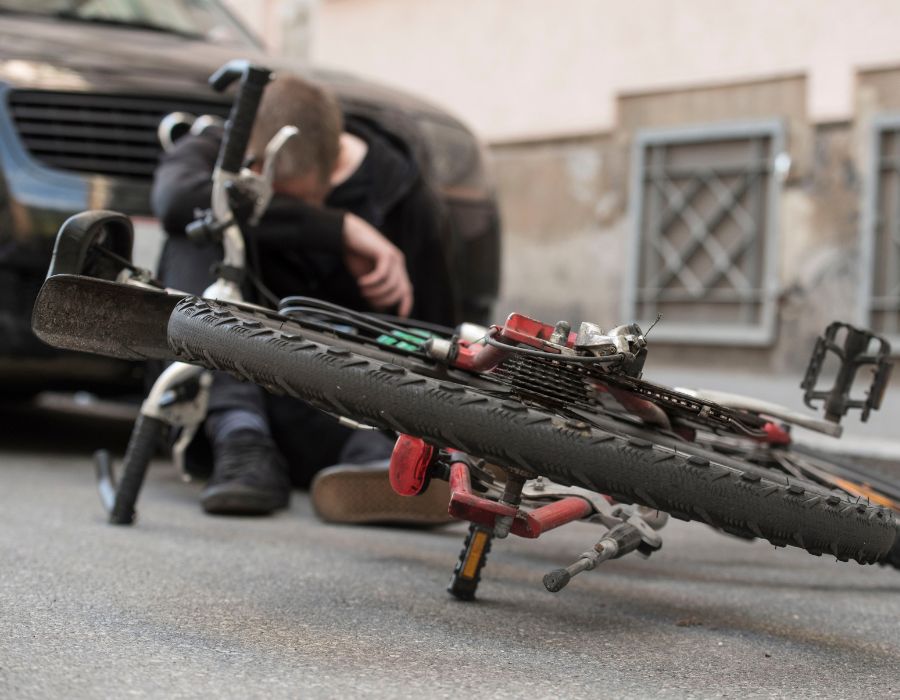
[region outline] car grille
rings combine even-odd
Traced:
[[[156,133],[159,122],[167,114],[179,110],[197,115],[210,114],[226,117],[229,105],[221,103],[156,96],[132,96],[23,90],[9,92],[9,110],[22,142],[33,158],[43,164],[57,169],[150,181],[162,151]]]

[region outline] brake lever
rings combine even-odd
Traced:
[[[268,143],[265,149],[263,166],[261,175],[257,175],[248,169],[242,169],[242,179],[248,173],[253,176],[249,181],[257,188],[253,211],[249,219],[251,225],[257,225],[268,207],[274,193],[273,184],[277,159],[282,150],[291,139],[300,135],[300,129],[295,126],[283,126]]]

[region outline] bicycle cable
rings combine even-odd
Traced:
[[[409,326],[400,325],[373,314],[353,310],[336,304],[311,297],[299,296],[289,296],[281,299],[278,306],[279,312],[288,313],[294,309],[309,307],[322,312],[328,312],[346,321],[355,321],[372,327],[379,326],[379,333],[390,333],[395,331],[407,333],[418,329],[428,332],[434,332],[427,328],[417,329],[418,322],[412,321]],[[452,336],[452,330],[447,334]],[[446,333],[446,328],[441,330]]]
[[[292,305],[290,306],[283,306],[279,309],[279,313],[292,318],[296,318],[293,314],[303,314],[304,319],[309,318],[308,314],[329,317],[333,319],[337,322],[343,322],[343,325],[351,325],[355,328],[367,330],[378,335],[382,335],[386,332],[377,325],[361,320],[343,316],[338,314],[333,314],[325,310],[310,306]]]

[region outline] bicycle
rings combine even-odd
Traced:
[[[445,329],[349,310],[311,298],[287,297],[276,311],[247,303],[223,286],[236,278],[234,250],[243,245],[225,195],[229,183],[253,191],[255,204],[265,203],[265,181],[251,178],[238,167],[268,72],[233,64],[216,83],[242,81],[222,146],[212,213],[199,228],[226,233],[222,284],[201,299],[164,289],[130,263],[130,221],[114,212],[86,212],[67,221],[58,235],[54,260],[35,307],[34,332],[51,345],[125,358],[176,361],[148,395],[126,452],[123,480],[116,485],[109,460],[98,459],[100,492],[113,524],[133,523],[134,507],[156,439],[165,424],[194,425],[204,410],[204,369],[223,370],[272,391],[300,398],[356,428],[392,431],[399,435],[390,466],[391,485],[409,498],[421,494],[433,478],[450,481],[450,514],[471,524],[448,590],[459,599],[473,599],[492,543],[511,534],[531,538],[575,520],[595,521],[606,529],[593,547],[543,578],[546,589],[559,592],[575,575],[633,551],[648,556],[662,546],[660,530],[669,516],[702,522],[727,533],[868,564],[879,562],[900,568],[900,541],[896,516],[900,509],[900,488],[857,467],[840,465],[793,445],[791,425],[838,436],[841,418],[851,409],[861,409],[863,420],[880,405],[890,374],[889,345],[872,333],[841,323],[832,324],[816,346],[803,386],[808,404],[825,403],[825,421],[743,397],[671,389],[642,379],[648,355],[647,334],[634,324],[604,330],[594,323],[549,325],[516,313],[491,329],[469,325]],[[835,384],[826,391],[817,387],[827,353],[836,354],[842,363]],[[853,379],[863,367],[873,368],[872,384],[864,400],[849,397]]]

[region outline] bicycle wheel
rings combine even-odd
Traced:
[[[483,388],[442,379],[370,356],[385,353],[345,339],[322,340],[322,333],[311,333],[289,320],[189,297],[178,304],[169,319],[169,344],[179,360],[229,372],[273,391],[301,398],[324,410],[382,428],[410,434],[528,474],[543,475],[559,483],[589,488],[624,502],[634,502],[659,509],[683,520],[697,520],[739,536],[763,538],[778,546],[798,546],[816,555],[827,553],[839,559],[871,564],[886,557],[897,537],[896,521],[890,509],[856,500],[805,480],[735,457],[724,456],[648,429],[631,428],[628,435],[606,430],[513,400],[497,398]]]

